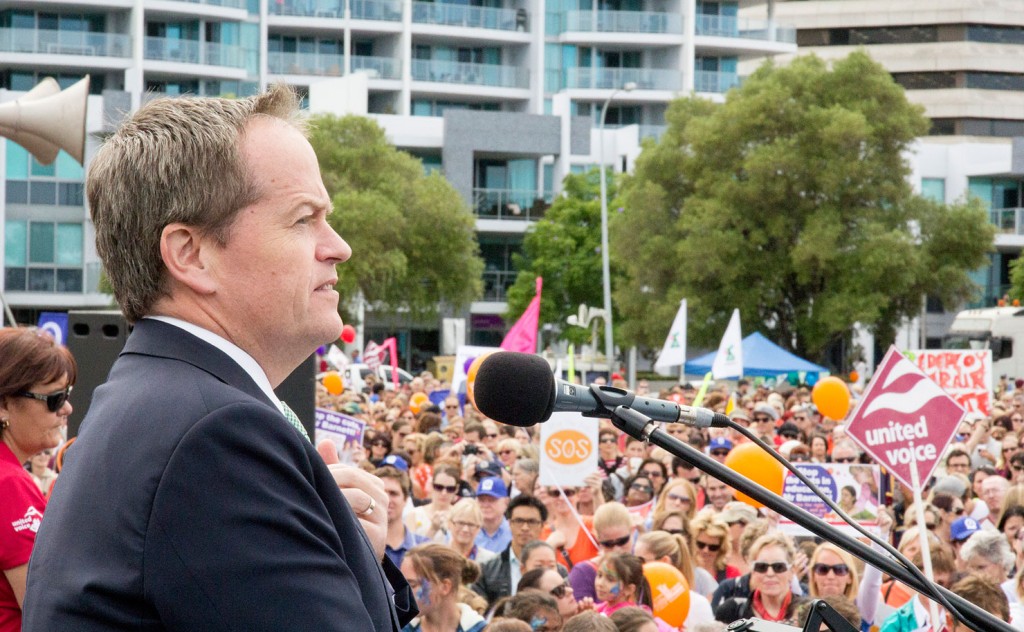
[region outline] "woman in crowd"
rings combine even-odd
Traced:
[[[828,438],[824,434],[814,433],[810,438],[809,449],[810,447],[810,461],[813,463],[827,463],[829,460],[829,453]]]
[[[483,617],[466,604],[458,602],[459,589],[462,585],[472,583],[479,575],[479,568],[476,563],[465,559],[449,547],[441,544],[431,543],[415,547],[406,553],[401,569],[412,590],[420,614],[403,628],[403,632],[480,632],[487,625]]]
[[[934,532],[943,542],[950,542],[950,527],[953,522],[964,515],[964,503],[959,498],[947,493],[935,493],[931,499],[931,504],[934,505],[939,512],[940,521]]]
[[[658,632],[659,628],[652,614],[638,607],[627,607],[618,610],[609,617],[618,632]]]
[[[447,464],[440,464],[433,473],[432,483],[429,496],[430,502],[414,509],[407,520],[407,526],[413,533],[433,539],[438,536],[443,540],[445,536],[447,514],[457,497],[460,473],[457,467]]]
[[[633,526],[632,517],[628,509],[620,503],[609,502],[600,506],[595,513],[593,522],[594,531],[601,554],[613,552],[631,552]],[[598,557],[574,565],[569,574],[569,579],[578,600],[595,597],[594,579],[596,575]]]
[[[873,598],[873,605],[861,607],[862,600],[860,597],[862,584],[853,558],[849,553],[833,544],[825,542],[817,546],[810,559],[809,593],[814,598],[838,595],[855,602],[863,613],[873,615],[879,599],[880,574],[876,570],[877,582],[873,589],[873,595],[864,594],[865,598]],[[870,583],[866,575],[864,583],[865,588]],[[870,622],[872,617],[864,616],[863,620]]]
[[[735,597],[724,600],[715,612],[716,619],[727,624],[740,619],[756,617],[767,621],[789,623],[793,622],[796,609],[805,600],[792,592],[793,566],[795,551],[791,539],[780,532],[776,531],[760,537],[751,547],[752,567],[751,587],[755,587],[749,599]]]
[[[448,540],[448,545],[461,555],[480,564],[496,557],[497,553],[477,546],[475,540],[482,526],[482,516],[477,500],[470,498],[464,498],[455,503],[448,512],[447,520]]]
[[[495,454],[505,470],[511,473],[519,457],[522,446],[518,441],[512,438],[506,438],[500,440],[496,443]]]
[[[687,521],[692,520],[695,515],[696,504],[695,500],[697,495],[696,489],[690,481],[683,479],[674,479],[664,485],[659,494],[652,513],[656,516],[665,512],[680,512],[684,514]]]
[[[517,592],[521,592],[526,589],[536,589],[552,596],[558,604],[558,609],[562,619],[566,620],[581,611],[581,605],[575,600],[573,590],[569,583],[556,570],[544,568],[537,568],[524,573],[517,587]],[[593,606],[589,599],[582,609],[588,609]]]
[[[593,518],[582,517],[583,525],[577,518],[575,507],[578,489],[573,487],[551,487],[545,489],[547,498],[552,500],[549,506],[549,528],[546,536],[542,532],[542,537],[557,550],[560,562],[570,570],[574,565],[592,558],[598,553],[593,534]]]
[[[680,535],[672,535],[662,531],[651,531],[638,537],[633,552],[646,563],[657,561],[670,564],[680,571],[690,587],[689,593],[690,603],[689,611],[684,623],[683,629],[715,620],[707,597],[697,591],[693,567],[686,540]]]
[[[634,512],[644,517],[650,512],[655,492],[652,480],[643,474],[638,473],[626,480],[624,487],[626,492],[622,503]]]
[[[751,506],[741,501],[729,501],[717,516],[729,526],[730,551],[725,561],[727,565],[735,568],[740,575],[749,572],[749,566],[740,549],[740,541],[748,525],[758,519],[757,511]]]
[[[32,456],[29,463],[30,470],[30,474],[44,496],[49,497],[52,486],[56,480],[58,474],[49,466],[54,450],[44,450]]]
[[[539,476],[539,462],[533,459],[522,458],[517,460],[512,469],[512,478],[513,486],[510,496],[514,497],[521,494],[533,495],[535,490],[536,482]]]
[[[55,449],[62,441],[62,429],[73,409],[67,398],[77,377],[77,365],[66,348],[56,344],[50,336],[36,329],[0,328],[0,464],[0,524],[6,528],[0,533],[0,558],[3,573],[0,577],[0,630],[19,630],[21,625],[21,608],[25,593],[28,562],[38,526],[47,505],[43,493],[22,465],[40,451]]]
[[[369,455],[369,459],[375,467],[379,467],[384,458],[390,454],[392,449],[392,443],[389,434],[385,432],[377,433],[377,434],[367,442],[367,446]]]
[[[433,476],[432,465],[425,460],[425,453],[426,435],[414,433],[405,436],[402,444],[404,451],[410,456],[409,473],[414,499],[425,500],[429,498],[429,486]]]
[[[728,566],[726,561],[729,556],[731,549],[728,525],[712,512],[700,512],[690,525],[690,529],[693,539],[693,552],[696,565],[706,570],[718,582],[742,575],[735,567]]]
[[[643,574],[643,560],[629,553],[610,553],[602,556],[598,562],[595,583],[596,601],[600,603],[594,608],[598,613],[609,616],[619,609],[632,606],[644,606],[649,609],[652,607],[650,586]]]
[[[667,468],[662,462],[654,458],[645,458],[641,463],[638,473],[648,479],[651,483],[654,490],[654,496],[658,496],[662,490],[667,480]]]

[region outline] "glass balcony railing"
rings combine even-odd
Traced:
[[[128,58],[131,54],[131,38],[127,35],[76,31],[18,28],[0,28],[0,52],[21,53],[38,53]]]
[[[516,10],[471,6],[447,3],[421,2],[412,2],[412,19],[414,23],[469,27],[511,31],[520,30],[527,30],[527,13],[525,9]]]
[[[168,61],[181,63],[202,64],[239,68],[245,68],[244,50],[239,46],[180,39],[153,37],[146,37],[145,58],[149,60]]]
[[[796,28],[787,26],[783,26],[764,20],[741,19],[736,17],[698,14],[696,21],[696,35],[702,35],[763,40],[790,43],[796,43]]]
[[[513,270],[488,270],[483,273],[483,281],[484,289],[482,301],[501,302],[506,300],[508,290],[515,282],[518,272]]]
[[[268,57],[268,70],[274,74],[290,74],[328,76],[339,76],[343,74],[344,64],[344,56],[340,54],[269,52]],[[352,56],[350,60],[352,72],[363,72],[373,78],[400,79],[399,61],[391,58],[360,56]]]
[[[248,5],[248,0],[179,0],[186,2],[231,8],[240,9],[246,9]]]
[[[284,0],[280,2],[270,2],[269,11],[272,15],[335,18],[344,18],[344,0]],[[350,0],[349,6],[352,18],[362,20],[375,20],[399,22],[402,18],[402,9],[401,0]]]
[[[563,31],[662,34],[682,34],[682,18],[681,14],[633,11],[569,11],[565,14]]]
[[[413,59],[411,68],[412,80],[423,81],[490,86],[494,87],[525,88],[529,87],[529,76],[527,68],[490,64],[467,63],[435,60]]]
[[[639,135],[640,139],[648,138],[652,138],[656,141],[659,141],[661,137],[667,130],[667,125],[661,125],[639,124]]]
[[[716,93],[723,93],[740,84],[740,77],[735,73],[699,70],[695,72],[694,83],[695,92]]]
[[[681,90],[681,72],[670,70],[635,68],[569,68],[565,73],[566,88],[592,89],[617,89],[631,82],[636,84],[637,89],[676,91]]]
[[[543,195],[534,190],[522,190],[475,188],[473,192],[473,206],[476,216],[480,219],[492,219],[526,221],[536,221],[542,217],[550,205],[553,193],[548,192]]]
[[[1024,235],[1024,208],[1014,208],[994,209],[990,211],[990,222],[995,225],[999,234],[1003,234]]]

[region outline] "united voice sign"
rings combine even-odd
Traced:
[[[927,481],[955,434],[966,411],[913,363],[892,346],[880,364],[855,411],[847,429],[847,434],[895,477],[907,486],[913,488],[911,464],[916,462],[918,478],[922,485]]]

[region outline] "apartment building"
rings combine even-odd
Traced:
[[[308,94],[315,83],[359,75],[360,106],[384,126],[393,142],[422,158],[426,170],[442,169],[477,214],[481,250],[486,261],[485,297],[464,313],[445,315],[459,321],[457,340],[487,345],[504,332],[505,291],[515,278],[510,256],[520,248],[523,235],[558,191],[561,175],[603,162],[621,170],[638,154],[640,138],[660,134],[668,101],[678,95],[696,93],[715,99],[740,81],[739,65],[745,60],[796,51],[795,31],[763,17],[741,17],[738,1],[668,0],[462,0],[455,2],[403,0],[0,0],[0,101],[12,101],[49,75],[66,87],[86,74],[91,76],[86,163],[103,135],[152,94],[250,95],[272,82],[285,82]],[[40,312],[107,306],[109,298],[98,292],[100,269],[82,193],[83,167],[62,153],[55,164],[44,168],[10,140],[0,142],[0,223],[4,233],[0,253],[4,266],[0,289],[20,322],[34,322]],[[366,314],[367,338],[386,331],[399,334],[403,357],[434,355],[441,346],[442,323],[411,323]],[[606,130],[598,129],[600,110],[607,101]]]

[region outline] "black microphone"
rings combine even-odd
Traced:
[[[699,428],[710,427],[728,427],[731,423],[728,417],[704,408],[681,406],[673,402],[637,396],[629,391],[608,386],[582,386],[555,379],[546,360],[538,355],[513,352],[496,352],[486,357],[478,368],[473,388],[476,407],[489,418],[512,426],[531,426],[549,419],[553,412],[578,412],[584,416],[609,418],[616,407],[625,406],[639,412],[653,420],[674,423],[681,423]]]

